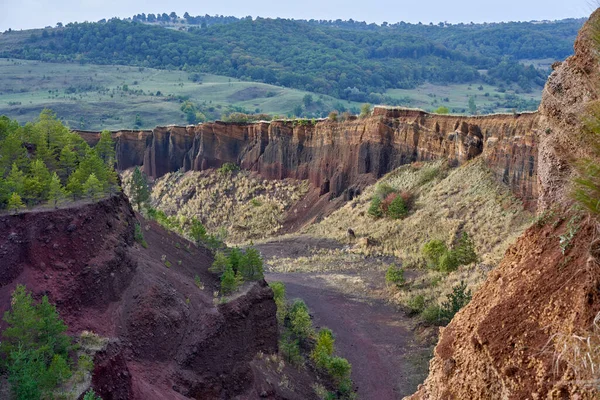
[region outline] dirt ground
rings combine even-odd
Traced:
[[[381,294],[385,271],[380,268],[361,270],[341,268],[332,272],[304,272],[282,273],[268,272],[265,277],[269,281],[280,281],[285,283],[288,299],[300,298],[305,301],[311,312],[315,328],[327,327],[333,330],[336,337],[336,347],[340,355],[348,359],[352,365],[352,375],[360,399],[369,400],[399,399],[414,392],[428,374],[428,361],[431,356],[431,345],[421,340],[415,328],[415,321],[382,299]],[[297,257],[305,257],[321,249],[337,250],[344,247],[334,241],[303,236],[261,244],[257,246],[266,260],[287,259]],[[357,279],[365,283],[366,291],[348,290],[348,283]],[[382,260],[365,258],[365,263],[376,263]]]

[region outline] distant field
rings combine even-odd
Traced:
[[[512,112],[514,107],[497,107],[498,102],[503,103],[506,95],[515,96],[523,100],[538,103],[541,99],[541,92],[542,88],[537,88],[530,93],[521,93],[517,94],[511,90],[507,90],[506,93],[499,93],[496,87],[484,84],[468,84],[440,85],[426,84],[414,89],[390,89],[385,93],[393,98],[398,99],[411,98],[411,105],[429,111],[435,110],[441,106],[447,107],[451,112],[458,113],[464,113],[468,111],[469,98],[473,97],[479,113],[485,114],[490,113],[499,113]]]
[[[116,129],[133,127],[138,113],[144,129],[158,125],[186,124],[185,116],[180,109],[181,103],[175,99],[169,99],[169,95],[187,97],[197,105],[206,102],[207,106],[213,107],[218,115],[229,106],[238,106],[252,112],[259,112],[287,116],[303,99],[307,92],[254,82],[246,82],[231,78],[207,74],[200,74],[201,82],[192,82],[187,72],[123,66],[109,66],[49,63],[34,61],[0,59],[0,114],[25,122],[34,120],[43,108],[50,108],[72,128],[85,129]],[[360,104],[312,94],[315,101],[321,97],[323,104],[330,108],[338,108],[340,104],[347,108],[359,108]]]
[[[293,109],[303,103],[303,98],[308,92],[260,83],[242,81],[232,78],[207,74],[199,74],[200,82],[193,82],[187,72],[123,66],[65,64],[11,59],[0,59],[0,115],[6,115],[23,123],[35,120],[42,108],[50,108],[72,128],[91,130],[133,128],[139,114],[138,125],[142,128],[151,128],[158,125],[186,124],[186,118],[181,109],[181,99],[187,99],[212,111],[212,115],[218,118],[233,106],[240,107],[249,112],[258,112],[284,116],[293,114]],[[479,113],[504,112],[514,111],[512,107],[497,107],[497,102],[508,93],[498,93],[494,87],[487,85],[467,84],[445,86],[428,84],[409,90],[400,89],[388,90],[386,94],[401,101],[402,105],[422,108],[431,112],[441,106],[446,106],[453,112],[462,113],[468,110],[469,98],[473,96]],[[323,110],[344,109],[358,110],[361,104],[312,93],[314,101],[321,99]],[[542,93],[539,88],[532,93],[515,95],[520,98],[539,102]]]

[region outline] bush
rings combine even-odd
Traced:
[[[470,302],[472,296],[470,290],[467,290],[467,286],[465,282],[461,280],[460,284],[453,287],[453,291],[447,296],[447,300],[442,303],[442,307],[441,311],[442,317],[449,322],[459,310]]]
[[[404,269],[392,264],[388,268],[386,272],[385,278],[387,284],[401,285],[405,283],[404,273]]]
[[[425,308],[421,313],[421,316],[425,322],[431,324],[435,325],[442,324],[442,311],[440,307],[436,304],[431,304]]]
[[[295,300],[290,309],[289,313],[288,313],[290,321],[290,330],[300,339],[306,339],[313,335],[312,322],[306,304],[301,300]]]
[[[334,339],[333,334],[331,330],[327,328],[322,328],[319,332],[317,339],[316,345],[311,353],[311,357],[318,367],[323,368],[327,368],[328,363],[330,358],[333,354],[334,350]]]
[[[375,196],[381,198],[379,199],[384,199],[390,195],[391,194],[396,193],[396,189],[395,189],[391,186],[389,184],[383,183],[379,183],[381,184],[378,184],[375,190]]]
[[[95,393],[93,389],[89,389],[85,394],[83,398],[83,400],[102,400],[102,398]]]
[[[423,295],[415,295],[411,297],[410,297],[406,304],[406,305],[409,309],[409,313],[414,315],[415,314],[420,314],[425,308],[425,299]]]
[[[285,285],[281,282],[270,282],[269,285],[273,291],[274,296],[274,300],[277,307],[277,319],[280,324],[283,325],[287,312],[287,307],[285,289]]]
[[[408,211],[406,204],[404,200],[400,195],[396,195],[389,205],[387,209],[387,216],[393,219],[398,219],[403,217],[407,215]]]
[[[236,290],[237,290],[238,286],[238,281],[236,278],[235,274],[231,265],[227,264],[223,273],[221,277],[221,292],[226,295],[231,293]]]
[[[438,270],[441,272],[448,273],[452,272],[456,270],[460,264],[456,252],[453,250],[448,250],[442,254],[439,258],[438,263]]]
[[[454,251],[459,265],[467,265],[477,261],[478,259],[477,255],[475,251],[475,247],[473,242],[469,235],[465,232],[463,232]]]
[[[441,171],[439,167],[433,167],[431,168],[423,169],[419,180],[419,185],[423,185],[431,181],[432,181],[438,177]]]
[[[327,370],[329,374],[338,385],[342,382],[350,377],[351,371],[351,365],[345,358],[339,357],[331,357],[327,365]]]
[[[382,200],[378,197],[374,197],[371,201],[371,203],[368,210],[368,214],[376,218],[379,218],[383,216],[383,212],[381,208]]]
[[[240,170],[240,167],[234,163],[226,162],[220,167],[217,171],[222,174],[227,174],[235,172]]]
[[[425,244],[422,248],[421,252],[426,261],[429,268],[438,270],[439,266],[439,261],[442,255],[448,252],[448,248],[444,242],[440,240],[431,240]]]

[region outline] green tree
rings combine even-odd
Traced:
[[[100,158],[108,167],[112,168],[115,160],[115,144],[112,138],[111,133],[107,130],[103,130],[100,134],[100,140],[94,148],[96,152]]]
[[[231,293],[237,289],[238,285],[238,281],[236,278],[235,274],[231,265],[227,264],[221,278],[221,292],[226,295]]]
[[[373,197],[367,212],[368,212],[368,214],[376,218],[381,218],[379,217],[383,216],[383,212],[381,208],[382,202],[380,198],[378,197]]]
[[[57,173],[55,171],[52,176],[51,181],[49,187],[49,199],[55,207],[67,197],[67,193],[65,189],[62,185]]]
[[[467,265],[477,261],[478,259],[477,255],[475,251],[475,246],[473,241],[467,232],[462,232],[461,236],[455,249],[457,260],[460,265]]]
[[[206,229],[202,223],[198,219],[194,217],[191,221],[190,226],[190,230],[189,228],[190,235],[195,242],[198,247],[204,238],[205,240],[206,234]]]
[[[225,271],[227,266],[230,265],[229,260],[226,254],[222,251],[216,251],[214,260],[209,270],[210,272],[221,274]]]
[[[140,171],[139,167],[136,167],[132,176],[130,187],[130,191],[132,199],[137,208],[139,212],[143,204],[146,204],[150,198],[150,192],[148,186],[147,180],[144,174]]]
[[[475,102],[475,98],[472,96],[470,96],[469,99],[468,103],[469,113],[474,115],[475,114],[477,113],[477,107]]]
[[[287,304],[285,290],[285,285],[281,282],[270,282],[269,285],[273,291],[274,296],[274,300],[277,307],[277,314],[276,314],[279,324],[283,325],[285,318],[287,314]]]
[[[448,323],[458,311],[470,302],[472,295],[470,290],[467,290],[467,286],[465,282],[461,281],[459,285],[453,286],[453,292],[447,295],[447,300],[442,303],[441,312],[441,317],[445,319]]]
[[[62,148],[60,153],[58,162],[59,170],[61,175],[65,180],[75,171],[77,163],[77,156],[76,152],[72,149],[71,145],[67,145]]]
[[[328,361],[327,369],[330,375],[337,384],[340,384],[344,379],[349,379],[351,372],[351,365],[345,358],[339,357],[333,357]]]
[[[95,201],[100,197],[103,192],[103,189],[102,185],[93,172],[89,176],[85,183],[84,183],[82,188],[85,195]]]
[[[13,162],[11,170],[6,179],[7,189],[12,192],[18,194],[19,196],[24,194],[25,180],[25,175],[19,168],[16,163]]]
[[[439,267],[439,263],[440,257],[444,254],[448,252],[448,248],[444,242],[440,240],[431,240],[422,247],[421,252],[425,259],[429,267],[429,268],[436,269]]]
[[[14,192],[13,192],[8,201],[7,207],[9,211],[11,211],[15,213],[24,208],[26,207],[23,203],[21,198],[18,193]]]
[[[388,268],[385,275],[386,283],[396,285],[401,285],[405,283],[404,273],[404,269],[392,264]]]
[[[0,345],[0,350],[4,355],[13,392],[18,399],[28,400],[38,398],[45,392],[47,397],[52,389],[69,377],[71,373],[67,361],[69,352],[71,348],[71,339],[65,334],[67,327],[60,318],[54,305],[49,303],[46,295],[38,305],[34,303],[31,295],[23,285],[18,285],[12,295],[11,302],[11,310],[6,312],[3,319],[7,324],[7,328],[2,332],[3,340]]]
[[[444,106],[439,106],[434,112],[434,113],[439,114],[449,114],[450,111],[448,107]]]
[[[322,368],[326,368],[334,351],[334,339],[333,334],[331,330],[327,328],[323,328],[319,331],[315,347],[311,353],[311,357],[318,367]]]
[[[250,280],[256,280],[263,279],[264,276],[263,271],[263,262],[260,253],[257,249],[253,247],[247,248],[243,257],[241,261],[241,265],[243,265],[243,275],[245,279]]]
[[[292,305],[288,314],[290,319],[290,329],[298,338],[302,340],[312,336],[313,332],[312,323],[306,304],[301,300],[296,300]]]
[[[362,105],[360,111],[360,116],[361,118],[365,118],[369,116],[371,113],[371,104],[367,103],[366,103]]]

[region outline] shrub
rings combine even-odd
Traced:
[[[411,297],[410,297],[406,304],[409,310],[409,313],[415,315],[413,314],[418,314],[422,312],[425,308],[425,299],[423,295],[415,295]]]
[[[240,170],[239,166],[234,163],[229,162],[225,162],[217,171],[222,174],[227,174],[235,172]]]
[[[298,299],[294,301],[292,305],[288,314],[290,321],[290,330],[300,339],[306,339],[313,334],[312,322],[309,314],[308,309],[304,301]]]
[[[448,248],[444,242],[440,240],[431,240],[425,244],[422,248],[421,252],[426,261],[429,268],[434,269],[438,269],[440,257],[444,254],[448,252]]]
[[[385,278],[387,284],[401,285],[405,283],[404,273],[404,269],[392,264],[388,268],[386,272]]]
[[[327,370],[329,374],[338,385],[342,382],[350,377],[351,371],[351,365],[345,358],[339,357],[331,357],[327,365]]]
[[[467,290],[467,286],[465,282],[461,280],[460,284],[456,285],[453,289],[452,293],[448,294],[446,301],[442,303],[441,314],[443,319],[447,320],[449,322],[459,310],[470,302],[471,298],[471,291]]]
[[[382,202],[380,198],[378,197],[374,197],[371,201],[368,211],[367,210],[368,214],[376,218],[379,218],[383,216],[383,212],[381,208],[381,204]]]
[[[436,304],[430,304],[421,312],[421,316],[426,323],[437,325],[442,323],[442,311],[440,307]]]
[[[330,121],[334,121],[334,122],[338,120],[338,113],[334,111],[329,113],[328,118]]]
[[[441,171],[439,167],[433,167],[431,168],[423,169],[419,180],[419,185],[423,185],[435,179],[439,176],[440,172]]]
[[[200,289],[203,289],[204,287],[203,282],[202,284],[201,278],[197,275],[195,275],[194,282],[195,286]]]
[[[302,361],[302,357],[300,351],[299,341],[293,339],[289,337],[285,337],[280,341],[279,346],[285,361],[295,366],[300,365]]]
[[[102,398],[95,393],[93,389],[89,389],[85,394],[83,398],[83,400],[102,400]]]
[[[475,251],[475,247],[473,242],[469,235],[465,232],[463,232],[454,251],[459,265],[467,265],[477,261],[478,259],[477,255]]]
[[[319,332],[317,339],[316,345],[311,353],[311,357],[318,367],[323,368],[327,368],[328,363],[330,358],[333,354],[334,350],[334,339],[333,334],[331,330],[327,328],[322,328]]]
[[[390,218],[394,219],[398,219],[406,216],[408,212],[407,207],[403,198],[399,195],[395,195],[394,199],[390,202],[387,208],[387,214]]]
[[[226,295],[231,293],[236,290],[237,290],[238,286],[238,281],[231,265],[227,264],[221,278],[221,289],[222,293]]]
[[[386,183],[381,183],[379,184],[378,184],[375,190],[375,196],[381,198],[379,199],[384,199],[393,193],[396,193],[396,189],[393,188],[393,187]]]
[[[438,270],[441,272],[448,273],[452,272],[456,270],[460,264],[455,250],[448,250],[442,254],[439,258],[438,263]]]
[[[149,247],[148,246],[147,242],[145,240],[141,226],[138,222],[135,225],[135,230],[134,235],[135,241],[145,248]]]
[[[285,291],[285,285],[281,282],[270,282],[269,285],[273,291],[274,296],[274,300],[277,307],[277,319],[280,324],[283,325],[287,312],[287,307]]]

